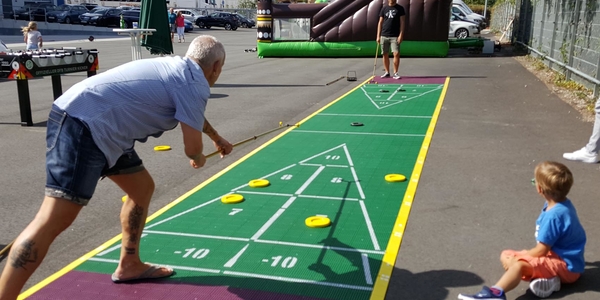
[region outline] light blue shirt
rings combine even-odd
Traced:
[[[76,84],[55,101],[55,104],[71,116],[84,122],[89,128],[95,143],[104,154],[110,167],[114,166],[119,157],[133,148],[135,141],[145,142],[148,136],[158,137],[165,131],[174,129],[180,121],[199,131],[203,129],[205,108],[210,94],[210,88],[201,68],[193,61],[187,58],[175,57],[164,57],[133,61],[86,79]]]
[[[577,273],[583,273],[585,267],[584,254],[584,250],[586,242],[586,234],[578,218],[576,210],[569,198],[564,201],[557,203],[549,211],[546,203],[541,213],[536,222],[536,238],[538,242],[541,242],[551,247],[551,250],[561,257],[566,263],[569,271]]]

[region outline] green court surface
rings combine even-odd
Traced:
[[[204,186],[185,195],[168,208],[151,217],[145,228],[141,244],[141,256],[144,261],[172,266],[177,274],[164,281],[201,286],[225,286],[239,289],[326,299],[379,299],[384,297],[410,207],[409,202],[403,216],[400,212],[405,198],[414,196],[421,168],[448,82],[444,77],[435,83],[363,84],[301,123],[299,127],[293,127],[212,179]],[[119,239],[113,239],[66,268],[60,274],[39,284],[23,295],[41,296],[61,280],[64,274],[76,272],[111,274],[118,263],[120,248]],[[333,222],[328,228],[312,228],[305,226],[305,219],[312,216],[325,216]],[[236,204],[223,204],[220,197],[231,193],[244,195],[244,201]],[[383,177],[394,173],[405,175],[409,179],[403,182],[387,182]],[[270,186],[258,188],[249,187],[248,182],[254,179],[269,179]],[[364,126],[351,126],[358,121]]]

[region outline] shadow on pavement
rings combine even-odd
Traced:
[[[474,273],[456,270],[434,270],[414,274],[408,270],[400,269],[395,269],[392,275],[392,279],[386,295],[386,299],[403,299],[420,300],[439,299],[454,298],[457,296],[449,297],[449,293],[448,288],[472,286],[483,284],[483,279]]]

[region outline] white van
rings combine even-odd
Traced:
[[[461,0],[453,0],[452,6],[451,11],[452,9],[452,13],[462,16],[471,21],[477,22],[479,25],[479,29],[483,29],[487,25],[484,16],[475,13]]]

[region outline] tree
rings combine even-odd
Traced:
[[[245,9],[256,9],[256,1],[250,0],[240,0],[238,4],[238,8]]]

